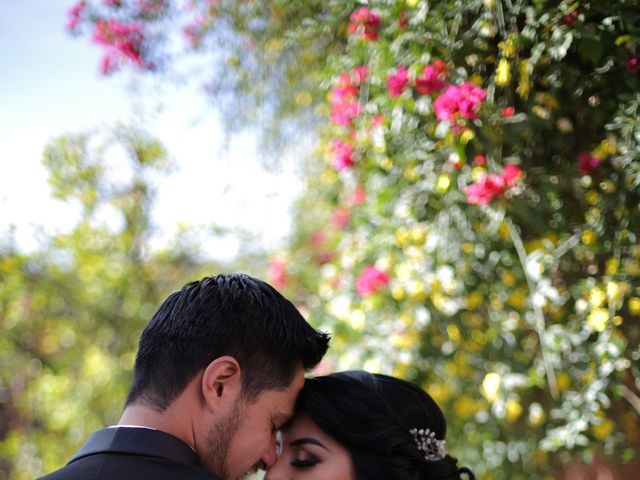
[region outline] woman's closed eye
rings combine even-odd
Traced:
[[[300,468],[307,468],[312,467],[319,463],[320,459],[316,456],[306,451],[302,450],[297,453],[294,459],[292,459],[290,463],[293,467]]]

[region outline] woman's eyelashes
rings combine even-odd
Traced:
[[[291,462],[291,466],[298,468],[307,468],[312,467],[319,463],[320,459],[314,455],[308,452],[304,451],[300,451]]]

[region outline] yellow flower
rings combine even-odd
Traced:
[[[628,307],[631,314],[635,316],[640,317],[640,297],[633,297],[628,300]]]
[[[526,297],[522,290],[517,290],[509,295],[507,298],[507,303],[516,308],[521,310],[525,307],[526,301]]]
[[[445,193],[448,189],[450,185],[451,181],[449,176],[445,174],[441,174],[438,178],[436,185],[436,190],[441,194]]]
[[[593,154],[597,158],[602,160],[611,155],[615,154],[617,150],[616,147],[615,138],[611,137],[604,140],[594,149]]]
[[[591,426],[591,430],[595,438],[601,441],[603,441],[609,437],[613,431],[615,426],[613,422],[608,418],[605,417],[603,413],[599,415],[602,420],[600,424]]]
[[[515,423],[519,419],[521,415],[523,410],[522,406],[518,400],[511,398],[509,398],[505,403],[506,414],[506,418],[509,423]]]
[[[456,325],[454,324],[449,324],[447,327],[447,333],[451,341],[456,344],[459,344],[461,339],[460,331]]]
[[[391,335],[390,340],[391,344],[395,347],[400,349],[407,350],[415,346],[419,339],[417,335],[413,335],[406,333],[395,333]]]
[[[423,282],[419,280],[415,280],[409,285],[408,290],[408,294],[410,299],[416,301],[424,301],[426,298],[426,293],[425,286]]]
[[[380,158],[379,163],[380,167],[386,171],[390,171],[393,167],[394,165],[393,161],[389,158],[385,157],[381,159]]]
[[[451,388],[448,383],[433,383],[426,386],[425,388],[434,400],[439,404],[446,402],[451,396],[453,392],[452,392]]]
[[[499,397],[499,393],[501,382],[501,377],[498,373],[492,372],[486,375],[482,383],[482,392],[485,397],[488,401],[493,402]]]
[[[613,303],[618,302],[624,295],[628,289],[628,284],[625,282],[617,283],[619,282],[607,282],[607,296],[609,301]]]
[[[468,129],[466,129],[461,133],[460,137],[460,141],[465,145],[474,138],[475,138],[475,134],[472,130]]]
[[[515,278],[514,274],[509,271],[504,271],[501,275],[501,279],[504,284],[509,287],[513,286],[514,285],[516,281],[516,276]]]
[[[522,99],[527,99],[530,92],[531,85],[530,76],[531,70],[532,72],[531,62],[528,58],[520,61],[519,68],[519,79],[518,86],[516,89],[516,91]]]
[[[585,198],[588,203],[592,205],[596,205],[600,202],[601,196],[594,190],[590,190],[590,191],[586,193]]]
[[[403,287],[399,285],[395,285],[397,286],[392,287],[391,292],[392,297],[397,301],[402,301],[405,297],[405,291]]]
[[[481,305],[483,301],[483,296],[478,291],[474,291],[468,295],[467,300],[467,308],[470,309],[474,309]]]
[[[425,244],[427,236],[427,229],[426,225],[422,224],[417,224],[410,228],[409,235],[412,243],[417,246],[422,246]]]
[[[590,290],[588,299],[592,307],[599,307],[603,305],[606,299],[606,294],[600,289],[595,287]]]
[[[593,244],[597,238],[597,236],[596,232],[592,229],[588,229],[583,232],[583,233],[581,237],[583,243],[588,246]]]
[[[588,323],[595,331],[600,332],[604,331],[608,322],[609,318],[609,313],[607,309],[601,308],[596,308],[588,315],[587,320]]]
[[[498,65],[496,72],[496,84],[500,86],[505,86],[509,84],[511,79],[510,64],[506,58],[501,58]]]
[[[570,377],[567,373],[563,371],[564,372],[559,372],[557,376],[556,377],[556,383],[559,391],[562,392],[566,391],[571,385],[571,381]]]
[[[516,53],[516,42],[514,36],[510,36],[506,41],[499,42],[498,46],[504,56],[508,58],[512,58]]]
[[[474,167],[471,172],[472,180],[477,183],[480,179],[482,177],[487,173],[486,169],[482,167]]]
[[[409,231],[405,228],[400,227],[396,232],[395,237],[395,242],[397,246],[402,248],[408,245],[410,239],[410,235]]]
[[[420,179],[420,175],[418,171],[417,166],[413,165],[408,165],[404,170],[403,174],[405,178],[406,179],[410,182],[415,182]]]
[[[462,418],[470,418],[477,413],[478,409],[478,403],[472,399],[463,396],[459,398],[454,402],[453,409],[457,417]]]

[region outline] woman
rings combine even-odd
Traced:
[[[280,439],[281,452],[277,461],[267,473],[265,480],[456,480],[465,475],[472,480],[475,476],[466,468],[459,468],[455,459],[447,454],[445,444],[446,423],[441,410],[429,395],[413,384],[393,377],[359,371],[351,371],[308,379],[299,397],[296,416],[282,432]]]

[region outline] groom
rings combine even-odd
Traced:
[[[42,480],[188,479],[209,480],[235,480],[256,469],[269,467],[276,459],[275,433],[292,415],[296,397],[304,382],[303,372],[319,363],[328,346],[328,335],[311,328],[293,305],[268,284],[244,274],[224,274],[190,283],[168,297],[142,332],[135,364],[134,378],[123,413],[117,425],[95,432],[65,467],[42,478]]]

